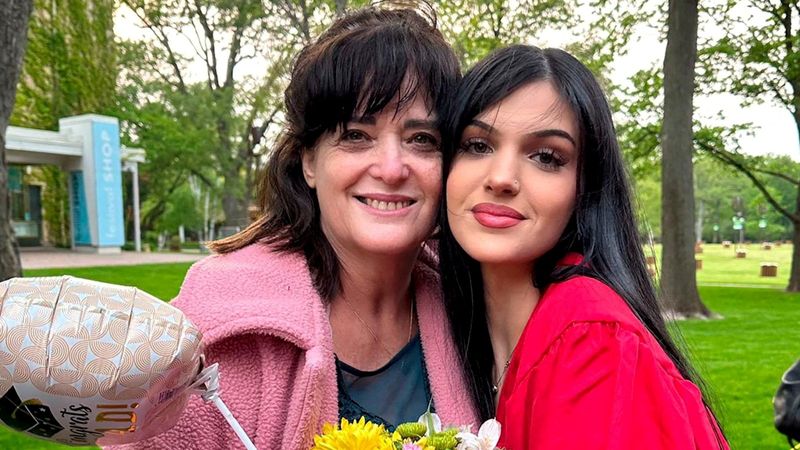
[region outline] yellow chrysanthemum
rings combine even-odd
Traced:
[[[397,426],[396,432],[400,434],[402,438],[418,438],[424,436],[427,431],[427,427],[424,423],[415,422],[413,423],[404,423]]]
[[[428,445],[428,437],[423,437],[415,443],[424,450],[435,450],[435,447]]]
[[[367,421],[363,417],[357,421],[352,423],[343,418],[340,425],[332,425],[326,424],[323,428],[323,433],[314,437],[315,446],[311,450],[395,450],[393,440],[384,427]]]
[[[427,446],[431,446],[438,450],[449,450],[453,449],[458,445],[458,441],[455,437],[445,433],[439,433],[428,437],[426,444]]]

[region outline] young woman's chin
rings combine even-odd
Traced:
[[[490,233],[478,232],[471,227],[462,227],[458,220],[451,224],[451,229],[454,237],[458,243],[471,258],[483,265],[513,266],[518,265],[532,266],[535,261],[555,245],[558,237],[543,236],[547,234],[536,230],[521,230],[517,233],[505,233],[501,235]],[[540,237],[536,239],[529,238],[531,235]]]
[[[531,266],[535,260],[537,255],[526,252],[521,252],[514,248],[501,248],[496,246],[484,245],[486,243],[476,243],[476,245],[467,245],[461,244],[467,254],[473,259],[482,265],[489,266]]]

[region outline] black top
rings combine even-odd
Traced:
[[[384,366],[374,371],[363,371],[350,366],[336,358],[339,411],[339,417],[354,421],[363,417],[377,424],[382,424],[391,432],[398,424],[406,422],[416,422],[420,415],[428,410],[429,403],[433,412],[429,382],[425,367],[420,338],[418,334]]]

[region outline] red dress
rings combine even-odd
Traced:
[[[508,450],[634,450],[694,450],[729,449],[716,423],[706,412],[699,389],[691,382],[683,378],[666,354],[621,298],[605,284],[589,277],[575,277],[564,282],[551,285],[544,293],[532,314],[520,338],[507,371],[498,404],[497,417],[503,427],[499,446]]]

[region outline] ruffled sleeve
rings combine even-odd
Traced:
[[[652,450],[728,449],[714,420],[704,406],[699,389],[692,383],[682,378],[661,349],[650,337],[617,322],[578,322],[570,325],[550,343],[536,364],[526,371],[512,374],[506,381],[498,409],[498,418],[503,425],[502,445],[508,450],[569,450],[573,449],[614,450],[645,448]],[[523,347],[514,352],[526,352]]]

